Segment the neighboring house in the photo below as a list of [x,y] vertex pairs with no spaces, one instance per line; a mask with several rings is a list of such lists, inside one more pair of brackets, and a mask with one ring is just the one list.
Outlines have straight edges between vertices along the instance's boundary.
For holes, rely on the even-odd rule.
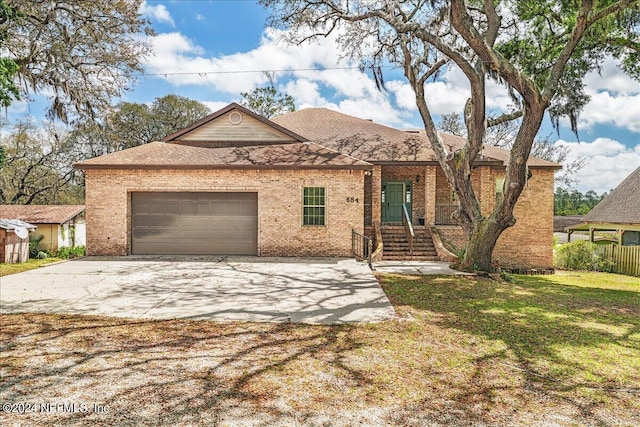
[[[325,109],[303,110],[268,120],[234,103],[165,139],[81,162],[75,166],[86,171],[87,249],[89,255],[166,254],[241,254],[265,256],[350,256],[353,231],[374,235],[374,225],[400,225],[406,208],[408,219],[423,236],[430,238],[432,225],[444,239],[460,247],[464,244],[462,231],[450,219],[457,202],[428,142],[420,132],[398,130]],[[503,266],[546,268],[552,267],[553,179],[557,164],[533,158],[528,162],[532,175],[516,207],[517,224],[503,234],[496,249],[495,256]],[[508,152],[487,146],[473,168],[474,188],[486,213],[490,211],[502,186]],[[464,146],[464,139],[448,135],[442,135],[450,151]]]
[[0,205],[0,216],[19,219],[37,226],[37,231],[33,234],[45,236],[40,243],[40,249],[55,251],[61,247],[69,247],[82,246],[86,244],[86,226],[84,218],[85,205]]
[[560,216],[556,215],[554,218],[554,224],[553,229],[554,233],[559,232],[565,232],[566,228],[576,225],[583,224],[583,215],[574,215]]
[[0,262],[7,263],[21,263],[29,260],[29,243],[28,232],[31,232],[37,228],[36,226],[16,219],[0,219]]
[[566,229],[570,236],[575,231],[589,231],[590,240],[594,242],[594,231],[616,231],[619,237],[618,244],[630,246],[640,245],[640,166],[627,177],[608,195],[585,216],[581,224],[569,227]]

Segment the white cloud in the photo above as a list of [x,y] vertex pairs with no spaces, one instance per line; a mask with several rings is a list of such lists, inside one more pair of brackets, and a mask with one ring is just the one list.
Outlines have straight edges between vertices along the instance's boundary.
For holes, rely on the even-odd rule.
[[205,22],[206,18],[202,14],[198,13],[195,18],[197,21],[201,22]]
[[[260,46],[250,51],[217,57],[206,57],[201,48],[179,33],[161,34],[151,38],[156,55],[145,63],[148,73],[167,74],[166,79],[176,85],[198,85],[211,86],[222,93],[238,94],[266,83],[267,79],[261,70],[288,70],[331,66],[335,66],[335,59],[328,65],[326,61],[328,55],[314,44],[304,48],[285,45],[279,42],[280,31],[275,30],[265,30]],[[180,74],[176,75],[171,73],[194,73],[195,71],[203,74]]]
[[199,101],[203,104],[207,107],[208,107],[211,113],[216,112],[224,108],[230,104],[228,102],[216,101]]
[[618,66],[615,60],[609,59],[603,62],[600,73],[596,71],[588,73],[585,78],[585,84],[590,92],[595,93],[603,90],[611,93],[632,94],[640,94],[640,82],[634,80],[624,73]]
[[290,81],[281,89],[294,98],[299,108],[314,106],[321,106],[327,104],[327,100],[323,98],[320,92],[320,87],[317,82],[303,78]]
[[173,27],[175,27],[175,23],[172,18],[168,10],[164,5],[160,4],[153,6],[148,5],[146,1],[143,1],[140,6],[138,11],[142,15],[153,19],[157,21],[169,24]]
[[29,108],[29,102],[23,99],[21,100],[13,101],[9,107],[7,107],[6,112],[8,114],[21,114],[27,112]]
[[640,165],[640,144],[630,148],[619,142],[608,138],[597,138],[591,142],[569,142],[559,139],[558,144],[563,145],[569,148],[567,161],[572,161],[582,156],[586,161],[584,167],[575,174],[574,178],[580,180],[576,188],[583,192],[593,190],[600,194],[614,188],[628,175]]
[[[615,61],[611,60],[606,60],[601,68],[600,74],[596,72],[589,73],[585,78],[586,92],[591,96],[591,100],[580,114],[579,129],[591,129],[597,125],[611,125],[634,132],[640,133],[640,82],[632,79],[619,69]],[[455,66],[446,71],[438,81],[426,83],[425,92],[430,109],[435,114],[442,114],[456,112],[461,112],[469,95],[468,83],[463,73]],[[511,109],[512,101],[505,87],[489,80],[486,85],[487,97],[487,108],[500,111],[507,111]],[[399,86],[395,90],[399,105],[406,106],[413,102],[409,97],[409,93]],[[568,119],[562,119],[563,125],[569,126]]]
[[635,95],[627,94],[615,94],[604,91],[597,93],[591,93],[591,100],[580,115],[578,125],[580,129],[589,129],[598,124],[609,124],[635,132],[640,133],[640,93]]
[[[165,33],[152,38],[155,56],[146,61],[147,71],[167,80],[176,86],[187,85],[209,86],[217,91],[238,96],[242,92],[248,91],[267,82],[267,77],[259,70],[282,70],[275,73],[277,78],[294,79],[279,88],[292,95],[299,109],[308,106],[333,108],[351,114],[372,119],[385,124],[405,125],[402,116],[406,111],[397,111],[392,107],[389,94],[379,91],[370,77],[356,68],[350,68],[350,62],[336,60],[339,56],[336,38],[328,38],[319,43],[312,43],[302,46],[294,46],[281,42],[282,31],[268,29],[264,32],[260,46],[249,51],[217,57],[206,57],[202,48],[180,33]],[[324,98],[323,92],[331,93],[331,99]],[[188,74],[199,71],[203,74]]]
[[[578,123],[579,129],[591,129],[597,125],[612,125],[633,132],[640,133],[640,91],[640,82],[633,80],[618,68],[617,64],[612,58],[603,62],[600,73],[594,71],[587,74],[585,78],[585,92],[592,97],[581,113]],[[568,118],[561,121],[565,127],[569,125]]]
[[409,83],[397,80],[394,80],[386,83],[386,87],[392,94],[395,98],[396,103],[400,108],[405,109],[410,111],[417,110],[415,98],[415,94]]
[[377,99],[368,98],[352,99],[346,99],[340,102],[338,106],[338,111],[347,114],[365,119],[371,120],[375,122],[389,126],[401,128],[412,127],[402,119],[402,113],[393,107],[388,100],[381,97]]
[[[425,95],[427,103],[432,114],[439,115],[453,113],[462,113],[465,104],[470,95],[468,80],[457,67],[451,67],[445,71],[437,81],[428,81],[425,86]],[[510,111],[512,101],[504,87],[492,81],[488,81],[486,86],[487,96],[487,108],[499,111]],[[395,80],[388,83],[387,88],[395,95],[397,106],[409,110],[416,110],[415,96],[408,82]]]

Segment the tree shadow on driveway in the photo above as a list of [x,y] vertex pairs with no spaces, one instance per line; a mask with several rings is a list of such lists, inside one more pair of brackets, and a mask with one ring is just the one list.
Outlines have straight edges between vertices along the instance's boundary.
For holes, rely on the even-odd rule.
[[312,259],[268,259],[245,257],[202,257],[194,259],[181,257],[127,257],[118,259],[90,258],[7,278],[2,284],[1,307],[3,313],[28,312],[40,312],[111,316],[137,318],[268,321],[330,324],[337,323],[386,320],[394,316],[393,308],[368,267],[354,260]]

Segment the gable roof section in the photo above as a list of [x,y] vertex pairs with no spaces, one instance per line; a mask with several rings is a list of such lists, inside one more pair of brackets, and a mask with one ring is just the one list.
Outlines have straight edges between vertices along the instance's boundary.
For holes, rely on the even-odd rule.
[[372,165],[368,163],[313,143],[297,143],[240,147],[231,146],[214,148],[161,142],[153,142],[77,163],[74,167],[85,170],[90,169],[229,169],[233,168],[248,169],[271,169],[275,168],[290,169],[372,169]]
[[588,222],[630,224],[640,224],[640,167],[639,167],[628,176],[608,195],[586,215],[584,216],[583,221]]
[[[403,162],[437,163],[437,158],[423,130],[403,131],[324,108],[310,108],[290,113],[271,119],[275,122],[325,146],[367,161],[378,164]],[[492,146],[486,145],[483,150],[482,157],[476,163],[489,163],[505,165],[509,157],[509,151]],[[440,132],[444,145],[452,150],[464,148],[466,139]],[[531,157],[528,162],[529,166],[559,168],[559,164]]]
[[214,113],[209,115],[187,127],[163,138],[162,141],[176,143],[188,142],[194,145],[200,142],[205,142],[211,146],[226,146],[230,143],[241,143],[236,145],[265,144],[270,143],[274,144],[279,143],[306,142],[305,138],[259,115],[236,103],[233,103]]
[[33,224],[62,224],[74,218],[86,210],[84,205],[0,205],[0,217],[5,218],[12,218],[21,220]]

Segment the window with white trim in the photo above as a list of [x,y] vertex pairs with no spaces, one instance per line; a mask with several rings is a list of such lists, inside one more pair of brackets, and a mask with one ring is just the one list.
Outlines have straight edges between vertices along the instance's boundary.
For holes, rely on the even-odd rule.
[[320,226],[325,226],[325,212],[326,208],[325,191],[325,187],[303,187],[303,225]]

